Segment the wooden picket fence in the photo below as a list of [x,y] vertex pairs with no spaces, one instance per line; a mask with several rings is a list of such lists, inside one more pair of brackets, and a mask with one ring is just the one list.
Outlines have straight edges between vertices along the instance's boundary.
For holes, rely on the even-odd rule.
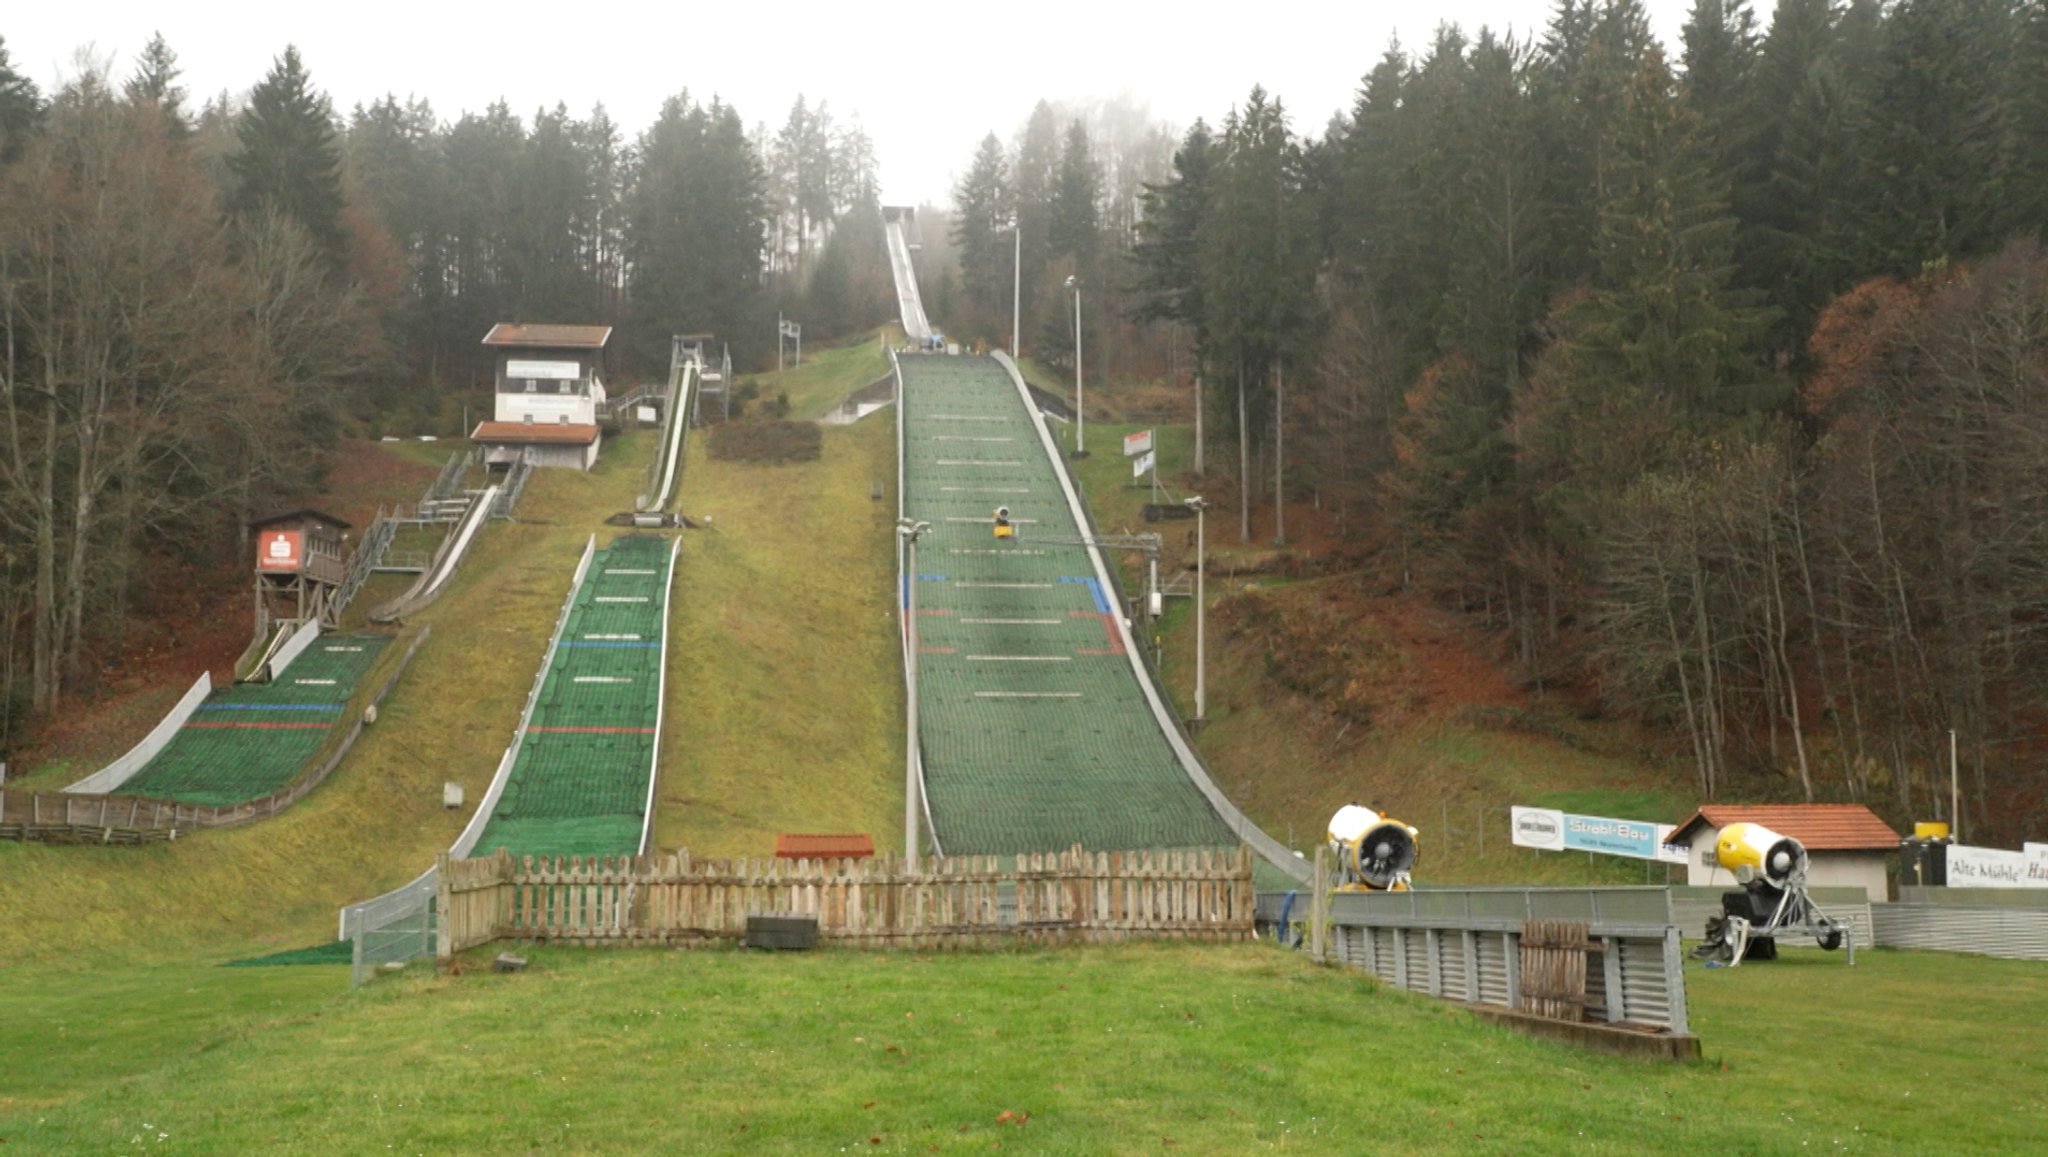
[[817,916],[820,941],[859,946],[951,948],[1026,942],[1104,941],[1143,938],[1242,940],[1253,936],[1254,897],[1250,850],[1244,847],[1170,852],[1067,852],[1015,856],[932,857],[908,869],[897,859],[759,860],[693,860],[686,851],[657,856],[570,858],[496,856],[439,862],[438,955],[442,958],[501,938],[597,945],[675,945],[741,938],[751,913],[792,913]]

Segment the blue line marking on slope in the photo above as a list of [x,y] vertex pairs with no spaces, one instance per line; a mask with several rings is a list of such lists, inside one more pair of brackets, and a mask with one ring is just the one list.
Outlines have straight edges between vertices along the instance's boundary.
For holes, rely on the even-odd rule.
[[1112,608],[1102,589],[1098,579],[1084,576],[1059,577],[1056,581],[1063,583],[1085,584],[1088,589],[1096,608],[1098,614],[1112,614]]
[[614,649],[658,649],[660,644],[652,642],[596,641],[565,641],[558,644],[563,647]]

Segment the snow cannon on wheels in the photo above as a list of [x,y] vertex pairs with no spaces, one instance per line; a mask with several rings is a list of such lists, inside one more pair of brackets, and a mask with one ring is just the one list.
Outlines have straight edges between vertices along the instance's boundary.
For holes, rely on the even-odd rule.
[[1714,848],[1718,863],[1732,872],[1744,889],[1722,894],[1722,913],[1709,917],[1703,942],[1692,951],[1694,958],[1734,966],[1746,959],[1759,960],[1776,959],[1776,936],[1785,933],[1812,935],[1822,949],[1834,950],[1842,946],[1849,932],[1814,905],[1807,891],[1808,855],[1802,843],[1755,823],[1742,822],[1721,829]]
[[1410,887],[1410,873],[1418,854],[1417,829],[1354,803],[1339,808],[1329,823],[1327,839],[1337,863],[1336,891],[1407,891]]
[[998,539],[1009,539],[1014,537],[1015,531],[1010,511],[1007,506],[998,506],[995,510],[992,518],[993,526],[993,536]]

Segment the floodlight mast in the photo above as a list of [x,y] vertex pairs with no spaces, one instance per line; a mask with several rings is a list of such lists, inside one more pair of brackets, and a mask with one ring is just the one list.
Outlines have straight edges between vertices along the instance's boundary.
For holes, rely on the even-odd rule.
[[1206,665],[1205,642],[1205,614],[1206,608],[1205,587],[1206,565],[1205,538],[1205,513],[1209,503],[1201,495],[1187,498],[1185,504],[1195,511],[1197,517],[1196,602],[1197,627],[1196,644],[1195,721],[1198,725],[1205,721],[1205,677]]

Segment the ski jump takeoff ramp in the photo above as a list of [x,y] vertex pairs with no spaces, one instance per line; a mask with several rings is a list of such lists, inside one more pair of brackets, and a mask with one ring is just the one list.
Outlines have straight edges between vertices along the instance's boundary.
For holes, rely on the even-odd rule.
[[[1079,501],[1054,444],[1007,359],[911,354],[898,358],[902,515],[930,525],[918,544],[917,605],[919,722],[928,824],[945,854],[1016,854],[1081,846],[1093,850],[1230,846],[1242,841],[1291,877],[1306,878],[1308,865],[1249,822],[1216,787],[1172,720],[1137,651],[1099,551],[1050,541],[1086,535]],[[994,510],[1006,507],[1016,535],[994,537]],[[908,602],[907,574],[898,612]]]

